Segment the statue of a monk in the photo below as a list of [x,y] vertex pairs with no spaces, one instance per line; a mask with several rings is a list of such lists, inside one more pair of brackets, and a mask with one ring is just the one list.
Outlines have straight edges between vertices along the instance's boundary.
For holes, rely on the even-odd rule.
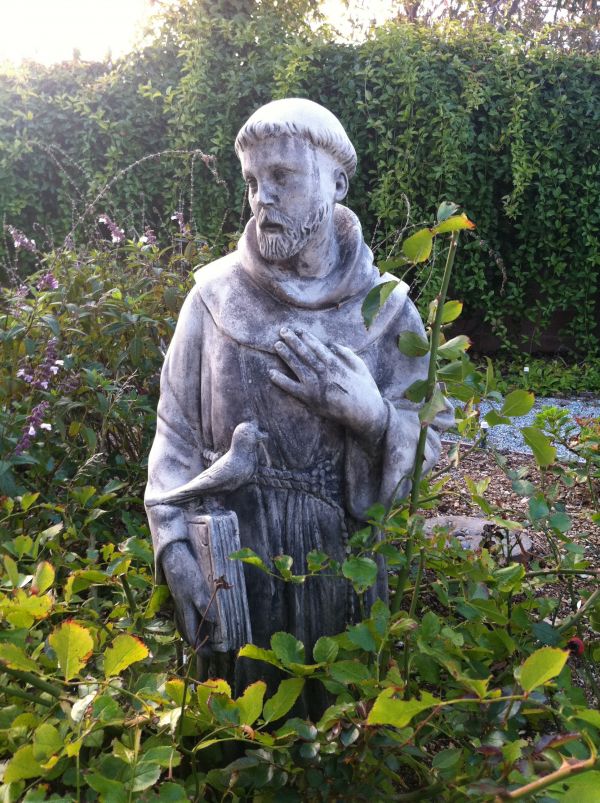
[[[174,601],[180,631],[188,642],[195,645],[211,593],[190,551],[185,500],[195,493],[202,505],[216,498],[221,506],[237,515],[241,546],[251,548],[268,564],[280,554],[292,556],[294,572],[305,573],[308,553],[316,549],[341,562],[347,555],[348,538],[363,525],[368,507],[408,493],[420,426],[417,406],[403,397],[408,386],[427,375],[428,357],[406,357],[397,349],[398,334],[408,330],[424,335],[423,324],[401,281],[367,331],[360,309],[367,293],[382,280],[355,214],[342,204],[356,167],[356,152],[339,120],[323,107],[306,99],[286,99],[268,103],[253,114],[239,132],[235,145],[247,186],[252,215],[235,251],[196,272],[196,283],[184,304],[163,366],[156,435],[149,459],[148,512],[159,575],[166,579]],[[318,637],[339,633],[359,615],[348,580],[313,577],[303,584],[285,583],[248,564],[244,570],[253,642],[267,648],[273,633],[287,630],[306,645],[308,659]],[[264,665],[246,659],[236,662],[236,686],[240,689],[266,671]],[[439,455],[440,441],[435,425],[429,430],[424,469],[431,468]],[[192,492],[177,502],[155,503],[186,483]],[[371,598],[388,596],[384,566]]]

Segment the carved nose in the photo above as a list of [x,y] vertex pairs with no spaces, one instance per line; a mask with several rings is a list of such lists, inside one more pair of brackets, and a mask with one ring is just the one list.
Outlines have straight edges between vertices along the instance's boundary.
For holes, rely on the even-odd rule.
[[259,184],[257,189],[256,200],[258,205],[264,207],[272,206],[276,200],[276,195],[272,188],[267,184]]

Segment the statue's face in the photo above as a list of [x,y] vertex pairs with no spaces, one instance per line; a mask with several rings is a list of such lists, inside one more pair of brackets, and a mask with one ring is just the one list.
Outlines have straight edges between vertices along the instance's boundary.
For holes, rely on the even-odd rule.
[[335,198],[335,164],[328,154],[297,137],[280,136],[258,142],[240,154],[243,175],[248,185],[249,204],[256,219],[258,245],[262,258],[272,261],[282,261],[295,256],[314,238],[325,230],[324,223],[329,219]]

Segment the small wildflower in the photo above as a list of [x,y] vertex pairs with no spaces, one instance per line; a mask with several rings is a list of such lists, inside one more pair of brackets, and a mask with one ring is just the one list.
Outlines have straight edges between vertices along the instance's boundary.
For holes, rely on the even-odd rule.
[[8,224],[7,229],[12,238],[15,249],[21,249],[34,253],[36,250],[36,245],[35,240],[28,238],[22,231]]
[[171,219],[173,221],[177,221],[179,228],[181,234],[184,234],[186,229],[183,212],[177,211],[172,214]]
[[157,238],[155,233],[152,228],[147,227],[144,232],[144,233],[140,238],[139,242],[145,245],[151,246],[157,244]]
[[98,221],[107,227],[111,235],[112,241],[114,243],[121,243],[125,238],[125,234],[123,229],[118,227],[111,219],[108,215],[104,214],[99,216]]
[[63,244],[63,248],[68,251],[73,251],[75,247],[74,241],[70,233],[65,239]]
[[40,424],[40,429],[48,431],[51,431],[52,429],[52,425],[49,423],[45,422]]
[[51,272],[48,272],[42,276],[36,285],[37,289],[41,291],[46,290],[53,290],[58,289],[59,285],[58,281]]
[[21,438],[15,447],[14,452],[17,456],[30,447],[32,438],[37,434],[38,429],[43,428],[43,418],[49,406],[48,401],[43,401],[34,408],[28,418],[23,429]]

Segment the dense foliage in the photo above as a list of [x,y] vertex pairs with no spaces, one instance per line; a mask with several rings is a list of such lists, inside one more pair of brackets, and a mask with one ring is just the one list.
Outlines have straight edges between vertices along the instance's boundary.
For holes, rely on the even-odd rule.
[[[598,692],[589,662],[600,658],[598,593],[587,584],[599,571],[588,562],[560,498],[565,487],[588,482],[592,500],[598,489],[598,425],[592,421],[578,436],[560,412],[549,411],[527,434],[541,469],[538,477],[506,469],[517,492],[528,500],[527,513],[500,509],[486,496],[486,481],[468,481],[466,490],[498,528],[481,552],[466,551],[442,530],[426,539],[420,509],[434,507],[444,492],[441,476],[419,484],[419,496],[390,510],[373,509],[373,524],[352,537],[352,552],[340,567],[323,554],[312,552],[307,566],[294,566],[290,557],[273,555],[269,565],[245,549],[239,556],[288,582],[311,582],[311,574],[341,572],[361,596],[376,577],[375,552],[387,557],[393,594],[389,607],[379,601],[365,619],[338,636],[319,639],[311,657],[291,634],[275,633],[269,649],[244,647],[245,656],[280,666],[283,678],[275,694],[259,681],[234,700],[225,679],[199,683],[194,678],[194,659],[178,638],[165,605],[168,589],[154,585],[148,530],[141,501],[161,357],[189,282],[189,231],[170,248],[133,241],[45,254],[41,271],[27,284],[3,293],[0,314],[1,375],[0,552],[0,750],[5,761],[1,798],[5,801],[247,801],[420,800],[585,800],[597,785],[600,717],[592,702]],[[443,336],[462,308],[450,300],[429,310],[430,343],[410,336],[398,344],[407,354],[434,348],[434,364],[455,395],[465,399],[494,395],[494,372],[475,373],[466,356],[467,338]],[[332,703],[317,723],[294,717],[293,705],[307,684],[324,683]],[[546,552],[524,563],[513,559],[507,533],[525,526],[545,537]],[[405,259],[426,259],[422,243],[469,222],[462,216],[446,217],[403,243]],[[488,420],[491,425],[529,410],[534,397],[517,389]],[[549,437],[564,438],[586,461],[577,470],[557,464]],[[421,415],[424,425],[435,415],[436,393],[433,384],[410,391],[426,401]],[[461,431],[478,433],[477,418],[469,402],[456,418]],[[364,302],[369,320],[384,300],[381,294]],[[201,262],[216,256],[197,240]]]
[[[240,125],[256,107],[274,97],[299,94],[324,103],[342,118],[359,153],[359,171],[349,201],[363,219],[381,265],[393,268],[398,232],[419,223],[433,205],[446,196],[464,199],[468,212],[478,220],[480,234],[465,245],[466,257],[454,281],[454,292],[464,300],[469,330],[478,330],[482,321],[498,342],[536,351],[542,334],[546,350],[568,349],[587,354],[598,351],[599,198],[597,129],[600,114],[597,54],[553,47],[479,24],[434,29],[407,23],[389,24],[361,43],[348,45],[333,42],[323,27],[316,32],[305,23],[314,3],[234,0],[207,4],[189,1],[166,13],[154,44],[114,65],[65,64],[48,70],[31,65],[23,72],[0,75],[0,212],[4,222],[21,228],[40,243],[59,243],[75,224],[75,239],[82,243],[101,211],[108,211],[130,233],[168,225],[172,211],[184,212],[207,239],[238,231],[245,217],[244,190],[231,144]],[[421,273],[413,278],[428,302],[437,279]],[[12,240],[7,233],[4,255],[13,262]]]

